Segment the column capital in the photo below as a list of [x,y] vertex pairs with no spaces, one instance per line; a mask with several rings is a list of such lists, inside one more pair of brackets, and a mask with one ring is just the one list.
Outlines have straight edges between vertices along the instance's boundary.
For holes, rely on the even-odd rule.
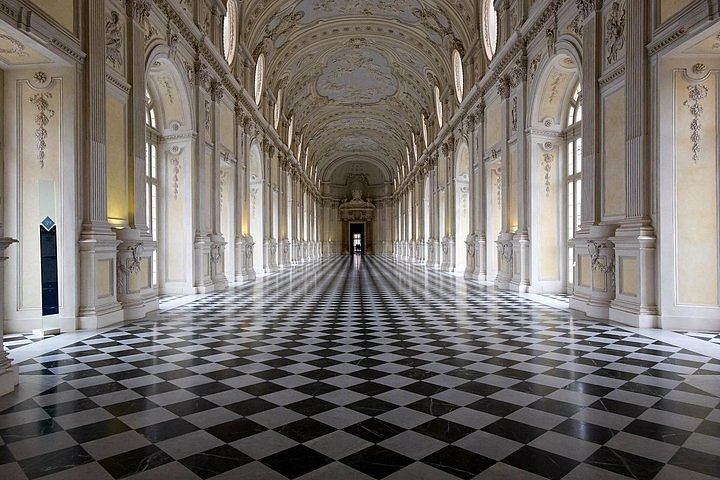
[[497,79],[497,89],[498,93],[502,99],[508,99],[510,95],[511,86],[511,82],[509,76],[504,76]]
[[149,16],[151,7],[151,0],[126,0],[127,15],[132,18],[136,21],[140,23],[146,22]]

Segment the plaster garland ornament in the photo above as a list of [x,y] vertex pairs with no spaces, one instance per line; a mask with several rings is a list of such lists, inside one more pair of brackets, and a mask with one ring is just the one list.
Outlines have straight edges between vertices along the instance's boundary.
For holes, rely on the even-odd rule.
[[551,186],[551,174],[552,164],[555,157],[551,154],[547,153],[543,155],[542,163],[545,174],[544,176],[545,180],[545,186],[546,198],[549,198],[550,194]]
[[517,131],[518,123],[518,103],[517,96],[514,96],[512,101],[511,116],[511,129],[514,133],[515,132]]
[[111,11],[106,22],[106,61],[114,68],[118,68],[123,65],[122,46],[123,48],[123,32],[118,11]]
[[0,34],[0,39],[7,40],[10,44],[10,48],[0,48],[0,54],[11,55],[16,55],[20,57],[24,57],[29,55],[25,50],[24,44],[14,38],[4,34]]
[[624,4],[620,4],[620,0],[616,0],[612,5],[605,23],[606,31],[606,44],[607,54],[606,58],[608,65],[613,64],[618,58],[619,53],[624,49],[625,42],[624,37],[624,32],[626,12]]
[[693,161],[696,165],[701,150],[700,143],[702,139],[701,133],[702,127],[700,120],[704,109],[703,108],[702,101],[708,96],[708,87],[702,84],[694,84],[688,86],[688,99],[682,104],[687,107],[693,118],[690,124],[691,134],[690,139],[692,142]]
[[37,158],[42,169],[45,163],[47,145],[46,141],[48,134],[46,127],[49,123],[51,118],[55,115],[55,111],[51,108],[48,99],[52,98],[52,93],[48,92],[42,92],[34,95],[29,99],[30,103],[37,109],[34,119],[38,128],[34,131],[37,139],[36,148],[37,146]]
[[205,119],[204,126],[206,135],[210,136],[211,130],[211,113],[210,102],[206,100],[205,103]]
[[173,184],[173,196],[174,200],[178,200],[179,190],[179,180],[180,166],[180,162],[178,158],[172,158],[171,162],[173,169],[173,178],[172,176]]

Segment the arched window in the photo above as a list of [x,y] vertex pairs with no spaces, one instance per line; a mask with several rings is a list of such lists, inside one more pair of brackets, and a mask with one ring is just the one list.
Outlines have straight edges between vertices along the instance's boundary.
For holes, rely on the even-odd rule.
[[237,46],[238,18],[238,11],[237,0],[228,0],[226,3],[226,13],[223,26],[223,42],[224,54],[228,64],[232,64],[235,54]]
[[498,26],[498,22],[497,13],[494,7],[494,0],[483,0],[482,18],[483,36],[483,42],[486,54],[489,60],[491,61],[495,54],[497,46]]
[[581,217],[581,194],[582,182],[581,178],[582,166],[582,149],[581,126],[582,113],[581,96],[581,85],[579,81],[574,89],[568,105],[566,128],[564,134],[567,141],[567,174],[566,178],[567,196],[566,202],[567,212],[567,227],[568,271],[568,283],[569,289],[573,284],[573,271],[574,253],[571,241],[580,227]]
[[291,147],[293,138],[294,130],[294,116],[291,116],[290,121],[289,119],[287,138],[287,143],[288,147]]
[[464,74],[463,67],[462,58],[458,50],[453,50],[452,57],[455,90],[457,98],[459,103],[462,103],[463,98],[464,94]]
[[435,103],[437,120],[441,129],[443,125],[443,107],[442,102],[440,96],[440,89],[436,84],[434,88]]
[[264,78],[265,59],[264,54],[260,53],[256,62],[255,73],[255,98],[256,104],[260,104],[261,97],[263,88]]
[[428,144],[428,131],[427,120],[424,114],[422,117],[422,131],[424,143],[426,148],[427,148]]
[[[146,89],[145,98],[146,120],[146,163],[145,167],[146,191],[146,220],[153,241],[158,242],[158,167],[157,163],[158,147],[160,135],[157,129],[157,118],[154,103],[148,91]],[[152,255],[152,283],[155,287],[158,282],[157,252]]]
[[273,121],[275,129],[277,130],[279,124],[282,106],[283,90],[279,88],[277,96],[273,114]]

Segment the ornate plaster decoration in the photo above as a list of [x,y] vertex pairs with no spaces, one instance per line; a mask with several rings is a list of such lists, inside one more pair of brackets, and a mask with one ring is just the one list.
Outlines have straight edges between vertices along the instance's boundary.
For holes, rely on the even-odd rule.
[[605,22],[606,34],[605,33],[606,47],[606,60],[609,65],[614,63],[617,59],[619,54],[624,48],[625,43],[624,36],[625,18],[626,14],[624,2],[621,4],[620,0],[616,0],[613,4]]
[[42,71],[38,71],[33,75],[33,79],[40,84],[46,84],[48,81],[48,77],[46,73]]
[[583,18],[579,13],[572,21],[569,25],[570,32],[574,33],[578,38],[583,39]]
[[701,63],[695,63],[692,68],[692,72],[696,74],[700,74],[704,71],[706,67],[705,64]]
[[496,193],[497,201],[498,208],[502,208],[502,166],[498,166],[498,167],[490,169],[493,176],[493,185],[496,189]]
[[718,33],[715,38],[716,40],[716,41],[712,46],[713,49],[720,49],[720,33]]
[[517,96],[514,96],[512,101],[511,114],[511,129],[513,132],[517,132],[518,122],[518,103]]
[[123,30],[119,15],[117,11],[111,11],[106,21],[106,60],[113,68],[117,68],[123,65],[123,57],[122,53],[123,45]]
[[34,95],[29,99],[30,103],[38,110],[34,118],[36,124],[38,128],[34,131],[37,139],[37,157],[42,169],[45,163],[47,143],[46,142],[48,132],[45,127],[49,124],[51,118],[55,115],[55,111],[51,109],[49,104],[48,99],[52,98],[52,93],[48,92],[42,92]]
[[551,176],[552,164],[555,157],[551,154],[547,153],[543,155],[542,163],[545,174],[544,176],[545,180],[545,188],[546,196],[548,199],[550,195],[551,185]]
[[554,28],[547,28],[545,31],[546,45],[548,57],[552,57],[555,53],[556,39],[556,33]]
[[222,249],[226,243],[223,242],[211,242],[210,249],[210,260],[212,264],[216,266],[222,258]]
[[143,249],[143,244],[139,242],[128,247],[126,251],[130,254],[130,258],[124,259],[120,258],[117,262],[117,276],[118,292],[127,293],[129,278],[139,273],[141,268],[141,260]]
[[171,160],[173,176],[172,175],[173,195],[174,200],[178,200],[179,190],[179,183],[180,165],[180,160],[176,157]]
[[693,118],[690,124],[691,135],[690,138],[693,144],[692,148],[693,156],[693,162],[697,163],[701,148],[700,143],[702,139],[701,135],[702,125],[700,121],[703,111],[702,101],[708,96],[708,90],[707,86],[700,84],[692,84],[687,87],[688,91],[688,99],[682,104],[687,107]]
[[147,20],[149,16],[151,8],[151,0],[126,0],[127,2],[128,13],[135,18],[135,20],[144,24]]
[[604,273],[608,276],[609,282],[610,290],[614,290],[615,278],[615,262],[614,247],[612,243],[608,242],[589,240],[587,244],[587,247],[591,262],[591,267],[593,271]]
[[598,0],[576,0],[576,5],[580,15],[582,17],[583,21],[596,9]]
[[9,47],[4,48],[0,48],[0,54],[9,55],[15,55],[19,57],[24,57],[29,55],[25,50],[24,44],[14,38],[4,34],[0,34],[0,39],[7,41],[10,44]]
[[506,241],[497,241],[497,245],[499,257],[503,260],[508,264],[512,264],[514,254],[512,240],[508,240]]
[[209,136],[211,132],[212,119],[211,114],[211,108],[210,102],[206,100],[205,103],[205,121],[204,126],[206,135]]
[[265,35],[279,47],[289,35],[297,26],[300,21],[305,15],[305,11],[293,11],[283,16],[276,22],[268,23],[265,28]]
[[533,81],[539,65],[543,58],[542,54],[537,54],[530,63],[528,67],[528,76],[531,83]]
[[505,99],[509,98],[511,87],[511,83],[509,77],[502,77],[498,79],[497,87],[498,93],[501,98]]

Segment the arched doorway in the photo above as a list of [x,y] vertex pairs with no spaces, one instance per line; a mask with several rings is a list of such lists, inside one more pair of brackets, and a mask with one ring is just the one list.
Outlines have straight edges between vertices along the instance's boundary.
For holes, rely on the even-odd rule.
[[581,130],[582,107],[577,53],[568,45],[565,51],[548,60],[538,75],[531,112],[530,123],[544,132],[530,135],[531,163],[531,227],[533,234],[530,240],[533,254],[531,265],[531,291],[539,293],[572,293],[574,263],[573,258],[573,241],[580,222],[582,145]]
[[181,75],[176,65],[168,58],[166,48],[159,47],[149,60],[146,75],[146,123],[145,202],[148,232],[157,245],[152,262],[152,282],[160,294],[195,293],[193,281],[193,218],[186,213],[193,211],[192,180],[190,173],[192,168],[191,156],[193,139],[192,116],[185,76]]
[[455,171],[455,246],[456,250],[455,259],[455,272],[464,272],[467,265],[467,250],[465,242],[470,232],[470,207],[469,184],[469,150],[467,144],[463,142],[459,147],[456,154]]
[[250,155],[248,159],[249,215],[249,232],[254,242],[253,251],[253,268],[256,273],[263,273],[263,268],[264,253],[263,250],[264,232],[263,217],[264,213],[263,196],[263,178],[262,157],[257,143],[253,142],[250,149]]

